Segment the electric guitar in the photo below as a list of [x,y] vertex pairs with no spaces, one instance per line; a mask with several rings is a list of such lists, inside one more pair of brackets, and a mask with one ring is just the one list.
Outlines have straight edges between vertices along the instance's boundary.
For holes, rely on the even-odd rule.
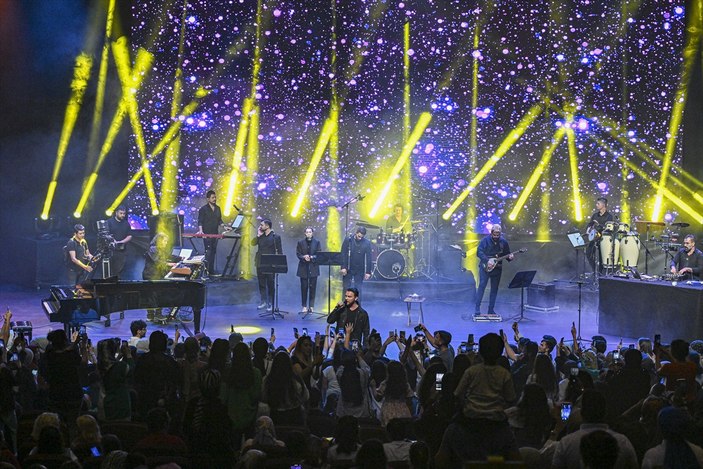
[[517,251],[515,251],[503,256],[493,258],[489,258],[489,260],[484,264],[482,266],[486,272],[491,272],[496,266],[499,262],[507,258],[512,255],[519,253],[523,253],[527,251],[527,248],[522,248]]

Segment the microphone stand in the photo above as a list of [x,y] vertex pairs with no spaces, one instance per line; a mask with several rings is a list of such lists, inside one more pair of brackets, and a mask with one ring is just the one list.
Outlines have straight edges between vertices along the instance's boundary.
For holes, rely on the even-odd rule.
[[358,194],[352,198],[343,204],[343,205],[340,207],[345,209],[345,233],[348,232],[349,218],[349,206],[353,203],[361,200],[365,197],[360,194]]

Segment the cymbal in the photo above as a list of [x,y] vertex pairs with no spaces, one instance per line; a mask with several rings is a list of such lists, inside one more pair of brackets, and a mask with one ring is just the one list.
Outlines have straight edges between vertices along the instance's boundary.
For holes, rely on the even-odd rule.
[[380,229],[380,226],[376,225],[363,221],[357,221],[356,224],[356,226],[364,227],[368,229]]
[[689,223],[681,222],[677,222],[675,223],[671,223],[670,227],[671,226],[676,226],[681,228],[685,228],[690,226],[690,224]]
[[646,227],[647,225],[652,226],[663,226],[667,225],[663,222],[649,221],[637,220],[636,219],[635,224],[639,226],[644,226]]

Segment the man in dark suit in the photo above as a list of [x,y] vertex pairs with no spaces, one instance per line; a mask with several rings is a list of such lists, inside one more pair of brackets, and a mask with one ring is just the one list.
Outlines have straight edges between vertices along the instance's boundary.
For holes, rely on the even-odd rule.
[[317,279],[320,273],[319,266],[316,261],[318,252],[322,249],[319,240],[313,237],[314,232],[313,228],[309,227],[305,231],[305,238],[298,242],[296,248],[296,254],[299,260],[297,275],[300,279],[301,285],[301,295],[302,313],[311,312],[312,314],[315,300]]
[[281,237],[273,232],[272,227],[272,221],[269,219],[263,219],[260,223],[256,237],[251,242],[251,246],[258,246],[258,249],[255,260],[257,271],[257,276],[261,302],[257,308],[264,309],[269,312],[273,311],[273,305],[275,297],[275,274],[262,271],[261,266],[261,255],[283,254],[282,247]]

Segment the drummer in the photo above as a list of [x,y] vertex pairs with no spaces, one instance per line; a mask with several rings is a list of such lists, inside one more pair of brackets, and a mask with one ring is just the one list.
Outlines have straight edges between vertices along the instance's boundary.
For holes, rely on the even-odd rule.
[[409,220],[409,216],[404,218],[404,209],[402,205],[396,204],[393,209],[393,214],[387,219],[386,226],[386,232],[395,234],[407,231],[406,228],[408,225]]
[[596,211],[592,214],[586,230],[589,239],[591,240],[588,245],[586,251],[587,258],[592,269],[595,271],[595,261],[598,254],[596,247],[600,240],[599,236],[594,236],[602,231],[606,223],[614,220],[614,216],[607,208],[607,199],[604,197],[598,197],[595,204]]

